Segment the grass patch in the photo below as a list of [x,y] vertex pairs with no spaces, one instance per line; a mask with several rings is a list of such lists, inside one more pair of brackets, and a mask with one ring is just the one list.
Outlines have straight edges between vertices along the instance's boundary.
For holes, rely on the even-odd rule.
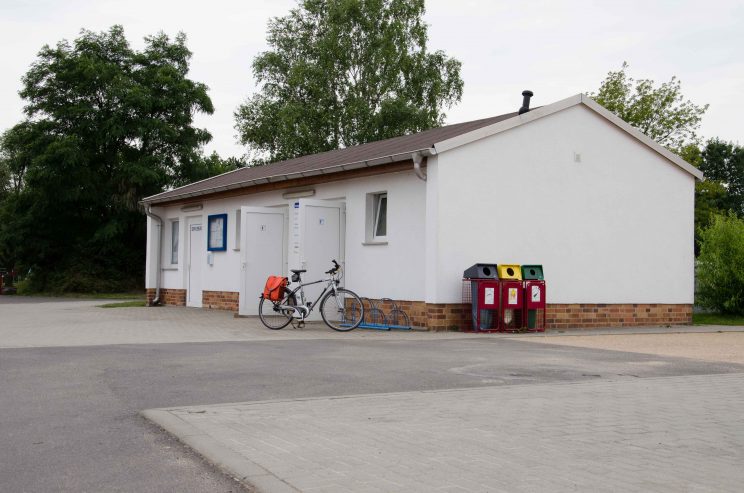
[[727,315],[715,313],[693,313],[693,325],[717,325],[740,326],[744,326],[744,316],[738,315]]
[[103,308],[115,308],[138,307],[146,307],[146,301],[142,300],[130,300],[132,301],[117,302],[113,303],[109,303],[101,305],[98,305],[98,307]]

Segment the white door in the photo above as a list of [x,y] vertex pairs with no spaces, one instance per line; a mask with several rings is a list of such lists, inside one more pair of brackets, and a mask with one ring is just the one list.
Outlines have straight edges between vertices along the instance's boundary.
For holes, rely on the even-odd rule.
[[241,285],[239,314],[244,315],[258,315],[259,297],[263,290],[267,277],[273,275],[287,275],[286,255],[287,247],[287,226],[288,220],[286,207],[277,208],[261,207],[245,207],[241,208]]
[[[300,238],[300,260],[301,268],[308,270],[303,276],[303,281],[316,281],[327,277],[325,272],[333,267],[332,259],[343,265],[344,259],[345,204],[341,202],[334,202],[318,200],[300,199],[299,204]],[[323,284],[305,287],[306,301],[315,303],[323,288]],[[319,319],[320,315],[316,308],[311,319]]]
[[189,250],[187,270],[187,306],[194,307],[202,307],[202,278],[201,273],[202,269],[202,265],[205,261],[205,254],[206,248],[201,221],[199,218],[198,222],[192,222],[189,226]]

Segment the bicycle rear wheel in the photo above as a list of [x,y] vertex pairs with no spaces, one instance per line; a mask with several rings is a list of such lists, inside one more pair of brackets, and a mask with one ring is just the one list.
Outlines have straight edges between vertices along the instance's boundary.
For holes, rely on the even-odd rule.
[[266,327],[273,330],[278,330],[287,326],[292,321],[292,311],[279,308],[281,304],[293,306],[296,306],[296,299],[294,295],[291,295],[280,302],[276,302],[263,298],[259,302],[259,318]]
[[349,290],[342,288],[337,288],[335,294],[332,290],[322,300],[320,306],[321,315],[324,321],[328,326],[337,331],[349,331],[357,327],[362,322],[364,315],[364,308],[361,300],[358,295]]

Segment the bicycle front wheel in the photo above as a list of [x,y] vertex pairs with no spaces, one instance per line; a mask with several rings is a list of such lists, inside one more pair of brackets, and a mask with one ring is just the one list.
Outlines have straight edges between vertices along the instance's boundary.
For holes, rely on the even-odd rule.
[[265,298],[261,298],[259,305],[259,318],[266,327],[273,330],[278,330],[287,326],[292,321],[292,310],[282,309],[279,307],[283,303],[287,305],[296,306],[296,299],[294,295],[291,295],[281,302],[274,302]]
[[361,300],[358,295],[351,291],[343,288],[337,288],[335,294],[332,290],[322,300],[320,306],[321,315],[324,321],[328,326],[337,331],[349,331],[357,327],[362,322],[364,314],[364,308]]

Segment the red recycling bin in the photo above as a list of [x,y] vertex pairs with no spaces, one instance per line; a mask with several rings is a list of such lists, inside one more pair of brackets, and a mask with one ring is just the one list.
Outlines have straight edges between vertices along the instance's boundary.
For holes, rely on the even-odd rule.
[[499,280],[473,280],[477,287],[477,307],[473,312],[474,330],[482,331],[485,330],[497,330],[499,319],[498,315],[499,305]]
[[541,332],[545,331],[546,325],[546,285],[544,280],[526,280],[524,283],[524,295],[525,299],[524,304],[525,317],[527,322],[526,327],[528,330]]
[[521,280],[500,280],[501,290],[500,317],[499,329],[503,331],[516,331],[522,329],[524,300],[523,291],[523,284]]

